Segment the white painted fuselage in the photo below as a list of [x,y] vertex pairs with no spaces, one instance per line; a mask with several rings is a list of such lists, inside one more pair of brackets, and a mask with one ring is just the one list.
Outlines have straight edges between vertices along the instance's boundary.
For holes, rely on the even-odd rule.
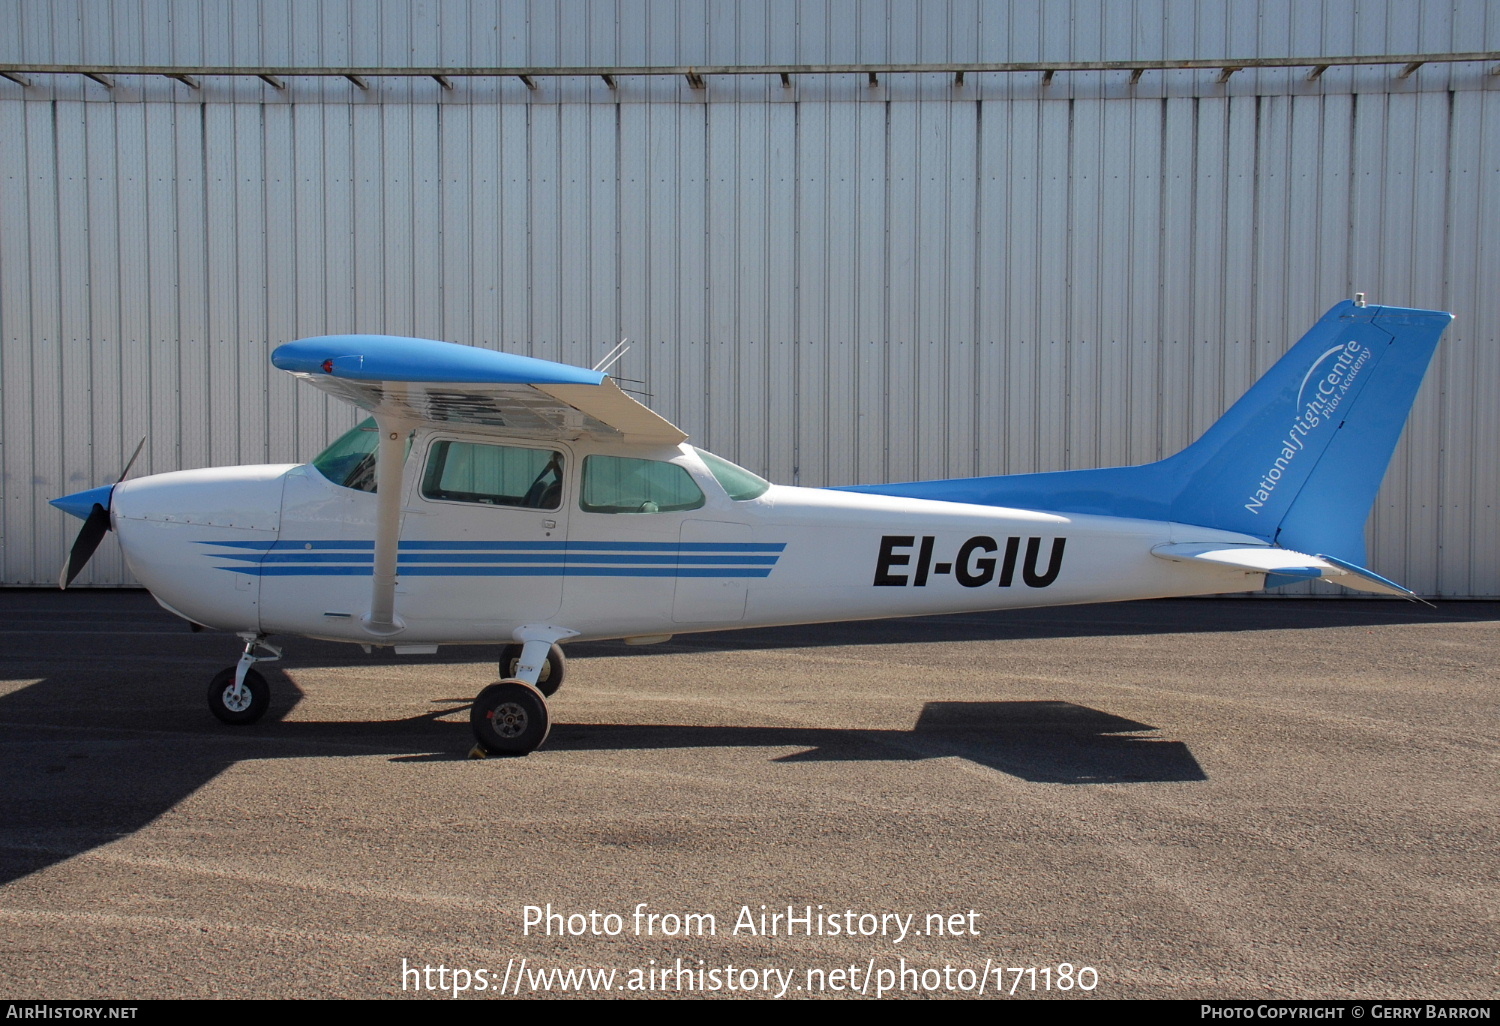
[[[298,635],[366,644],[430,645],[509,642],[528,625],[556,625],[579,639],[638,638],[697,631],[1257,590],[1265,575],[1155,557],[1152,547],[1188,543],[1253,543],[1255,539],[1224,531],[1156,521],[1040,512],[778,485],[753,499],[733,500],[690,445],[637,447],[582,440],[545,443],[429,427],[416,431],[403,482],[395,634],[374,638],[363,621],[371,607],[371,552],[376,520],[376,495],[334,484],[310,464],[185,471],[126,481],[115,489],[110,514],[131,570],[165,607],[197,624],[239,632]],[[420,481],[434,444],[445,439],[513,443],[561,452],[564,480],[554,508],[519,508],[428,497]],[[597,454],[669,462],[684,468],[704,495],[701,507],[677,512],[590,512],[581,504],[579,471],[586,456]]]

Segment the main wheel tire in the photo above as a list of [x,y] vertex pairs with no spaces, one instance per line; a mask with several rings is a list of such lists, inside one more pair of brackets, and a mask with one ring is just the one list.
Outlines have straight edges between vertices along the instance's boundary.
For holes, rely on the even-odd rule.
[[238,699],[232,698],[236,668],[230,667],[215,675],[209,686],[207,696],[210,709],[219,720],[229,725],[247,725],[256,722],[263,716],[270,704],[270,686],[262,674],[250,667],[246,672],[243,690]]
[[[564,681],[566,674],[566,659],[562,649],[558,644],[553,644],[544,663],[536,685],[537,689],[546,697],[550,697],[557,693]],[[509,644],[502,648],[499,663],[499,675],[505,679],[515,679],[517,669],[523,650],[522,644]]]
[[475,700],[471,708],[471,725],[478,744],[491,754],[525,755],[542,746],[550,730],[550,722],[545,701],[539,690],[521,680],[506,680],[487,686]]

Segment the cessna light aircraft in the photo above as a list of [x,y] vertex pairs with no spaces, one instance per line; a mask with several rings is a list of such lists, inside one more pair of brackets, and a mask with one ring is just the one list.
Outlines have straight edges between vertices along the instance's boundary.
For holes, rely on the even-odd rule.
[[269,705],[269,685],[252,664],[281,655],[267,636],[289,634],[427,653],[444,644],[502,643],[501,681],[483,689],[470,712],[479,752],[525,754],[542,745],[550,729],[546,702],[564,676],[561,641],[610,639],[649,645],[680,632],[1246,591],[1320,577],[1357,590],[1415,598],[1409,590],[1365,568],[1364,523],[1433,351],[1451,314],[1365,305],[1362,296],[1334,307],[1195,443],[1170,458],[1141,466],[829,489],[778,486],[688,443],[684,432],[625,394],[605,372],[432,340],[363,335],[314,337],[279,346],[272,364],[372,414],[308,464],[185,470],[119,482],[52,501],[85,521],[60,582],[66,588],[109,529],[117,534],[130,569],[164,608],[196,624],[237,633],[245,644],[238,663],[212,678],[208,704],[226,724],[253,723]]

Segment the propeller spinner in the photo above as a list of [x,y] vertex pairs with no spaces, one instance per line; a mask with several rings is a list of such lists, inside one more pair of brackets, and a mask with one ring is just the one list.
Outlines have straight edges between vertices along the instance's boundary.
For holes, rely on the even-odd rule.
[[110,528],[109,510],[112,493],[115,487],[126,478],[146,441],[144,435],[114,484],[95,488],[49,501],[52,505],[84,520],[84,525],[77,536],[59,576],[59,588],[65,590],[83,569]]

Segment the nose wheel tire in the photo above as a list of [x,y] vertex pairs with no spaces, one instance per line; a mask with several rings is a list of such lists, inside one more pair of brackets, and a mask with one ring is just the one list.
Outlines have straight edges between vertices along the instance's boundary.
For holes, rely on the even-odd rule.
[[236,668],[230,667],[215,675],[209,686],[207,696],[210,709],[215,716],[224,723],[234,725],[247,725],[258,721],[267,710],[270,700],[270,687],[264,676],[252,668],[247,670],[241,691],[236,696],[234,686]]
[[[552,697],[561,687],[566,675],[566,660],[560,645],[553,644],[544,663],[535,687],[546,697]],[[499,663],[500,677],[514,680],[523,649],[522,644],[508,644],[502,648]]]
[[525,755],[539,748],[547,738],[550,728],[548,712],[543,695],[536,688],[519,680],[505,680],[485,688],[475,700],[471,709],[471,726],[479,745],[492,755]]

